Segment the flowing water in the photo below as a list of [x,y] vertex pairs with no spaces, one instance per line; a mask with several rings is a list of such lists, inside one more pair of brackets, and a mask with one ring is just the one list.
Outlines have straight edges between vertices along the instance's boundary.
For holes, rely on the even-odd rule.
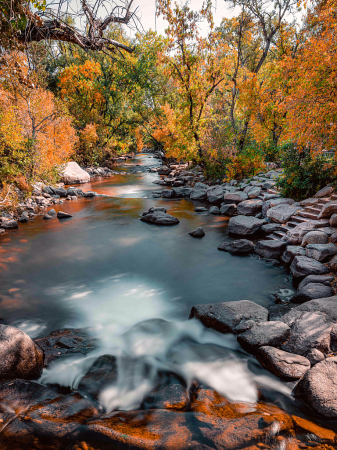
[[[195,379],[215,389],[230,400],[254,402],[258,399],[258,387],[268,391],[270,400],[285,399],[290,402],[290,388],[266,372],[251,358],[240,349],[234,337],[208,330],[195,320],[187,320],[192,306],[198,304],[248,299],[266,307],[272,305],[271,294],[278,292],[289,294],[292,287],[287,272],[280,266],[276,267],[254,256],[240,257],[217,251],[218,244],[230,239],[227,232],[228,217],[196,213],[193,209],[199,204],[183,199],[152,199],[151,192],[160,188],[152,182],[158,179],[157,173],[130,173],[137,171],[137,164],[148,166],[159,164],[158,160],[146,154],[138,156],[122,169],[128,173],[93,182],[82,187],[84,191],[91,190],[108,196],[65,202],[54,209],[72,213],[73,218],[66,220],[43,220],[41,216],[11,232],[1,239],[0,314],[4,323],[18,327],[34,338],[41,337],[61,328],[88,328],[88,332],[99,340],[99,348],[91,355],[58,361],[45,370],[40,382],[75,387],[99,355],[110,354],[118,358],[118,379],[112,386],[103,386],[99,398],[104,411],[136,409],[155,385],[159,372],[164,370],[178,374],[188,385]],[[165,206],[169,213],[179,218],[179,225],[170,227],[155,226],[139,221],[141,214],[152,206]],[[201,225],[207,235],[202,239],[193,239],[188,232]],[[131,357],[133,362],[126,364],[125,357]]]

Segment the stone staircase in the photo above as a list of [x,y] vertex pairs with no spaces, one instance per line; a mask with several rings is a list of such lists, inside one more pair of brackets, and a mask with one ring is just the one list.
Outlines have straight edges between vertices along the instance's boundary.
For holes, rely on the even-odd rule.
[[[289,230],[304,222],[314,220],[318,220],[318,216],[321,210],[325,204],[331,201],[337,201],[337,193],[330,196],[332,197],[324,198],[320,198],[315,205],[306,207],[290,218],[292,219],[282,226],[283,229],[275,232],[267,236],[266,235],[266,239],[281,240],[286,234]],[[263,199],[263,196],[258,197]]]

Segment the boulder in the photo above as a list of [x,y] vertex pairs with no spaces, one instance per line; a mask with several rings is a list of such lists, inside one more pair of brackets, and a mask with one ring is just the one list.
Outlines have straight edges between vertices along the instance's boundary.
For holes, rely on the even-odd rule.
[[252,241],[244,239],[240,239],[234,241],[222,243],[218,248],[218,250],[224,251],[228,252],[232,254],[247,254],[253,251],[254,249],[254,245]]
[[279,205],[269,208],[267,212],[267,217],[268,217],[275,222],[280,223],[284,223],[288,222],[293,215],[297,212],[302,209],[301,207],[288,205],[289,204],[279,204]]
[[324,314],[328,317],[331,322],[337,322],[337,295],[332,297],[312,300],[294,308],[286,314],[280,319],[289,325],[295,321],[299,317],[300,313],[305,312],[316,312]]
[[262,200],[253,199],[249,199],[239,203],[237,207],[237,214],[242,215],[250,216],[254,216],[262,211],[262,207],[263,203]]
[[58,188],[54,188],[55,194],[60,196],[61,197],[66,198],[67,196],[67,190],[65,188],[61,187],[56,187]]
[[[289,316],[285,315],[280,320],[286,323],[291,329],[291,334],[289,340],[280,347],[286,351],[304,356],[309,351],[314,348],[319,350],[323,353],[328,353],[330,350],[330,337],[333,323],[326,314],[319,312],[298,311],[298,310]],[[307,302],[306,305],[311,302]]]
[[55,209],[50,209],[47,213],[48,215],[53,217],[56,216],[56,212]]
[[305,256],[295,256],[293,261],[290,267],[290,271],[295,278],[302,277],[313,274],[318,275],[329,273],[329,268],[323,264],[317,261],[312,259]]
[[333,214],[330,218],[330,221],[329,222],[331,227],[332,227],[336,228],[337,226],[337,214]]
[[193,210],[196,212],[208,212],[208,209],[204,207],[197,207]]
[[141,221],[158,225],[174,225],[179,223],[179,219],[159,210],[155,210],[147,213],[140,218]]
[[46,213],[43,217],[44,220],[49,220],[53,218],[53,217],[47,214]]
[[43,351],[38,347],[35,344],[27,334],[17,328],[0,324],[0,380],[11,380],[17,378],[25,379],[27,380],[39,378],[42,372],[43,366]]
[[264,346],[259,348],[256,354],[256,357],[263,367],[278,377],[284,380],[289,381],[300,379],[310,368],[310,361],[305,357],[278,349],[271,346]]
[[317,192],[314,196],[314,198],[319,198],[328,197],[332,194],[333,190],[334,189],[330,186],[326,186]]
[[209,210],[209,213],[215,215],[220,215],[221,213],[218,207],[216,206],[211,206]]
[[250,199],[253,199],[258,198],[261,193],[262,190],[261,187],[253,187],[247,192],[249,200]]
[[309,232],[315,229],[323,227],[329,227],[329,221],[325,219],[320,220],[312,220],[301,223],[292,229],[287,232],[286,239],[289,244],[293,245],[297,245],[301,244],[304,236]]
[[170,189],[166,189],[162,191],[161,194],[163,198],[170,198],[174,197],[174,191]]
[[248,199],[248,195],[246,193],[239,191],[238,192],[230,193],[225,193],[223,199],[224,203],[227,204],[233,204],[233,203],[237,204]]
[[328,242],[328,236],[325,232],[316,230],[318,231],[310,231],[304,235],[301,245],[304,247],[308,244],[327,244]]
[[223,215],[229,216],[233,216],[237,214],[237,207],[235,203],[231,203],[233,204],[228,204],[222,205],[220,209],[220,213]]
[[261,220],[254,217],[240,215],[235,217],[230,218],[229,223],[228,229],[230,233],[240,235],[252,235],[259,231],[264,223],[264,220]]
[[311,349],[306,353],[305,357],[310,361],[311,365],[312,366],[313,366],[319,362],[323,361],[325,358],[324,354],[318,350],[316,349]]
[[333,256],[337,254],[337,247],[336,245],[332,243],[327,243],[329,244],[311,244],[307,245],[306,250],[306,256],[320,262],[326,261],[328,257]]
[[313,368],[306,372],[304,376],[295,387],[294,392],[295,397],[304,401],[319,414],[331,419],[337,419],[337,392],[336,388],[337,372],[337,356],[328,358],[323,361],[316,364]]
[[288,245],[281,257],[282,262],[286,264],[290,264],[293,260],[295,256],[305,256],[306,254],[305,250],[304,248],[300,246],[296,246]]
[[281,256],[283,251],[286,246],[286,243],[281,241],[275,240],[262,240],[257,242],[255,246],[255,253],[264,258],[271,259],[277,259]]
[[4,229],[14,229],[18,228],[18,224],[17,221],[6,217],[0,217],[0,227]]
[[99,356],[89,370],[81,380],[78,387],[78,391],[86,396],[88,395],[93,398],[97,400],[99,399],[99,395],[102,390],[109,385],[110,385],[117,381],[117,365],[116,358],[111,355],[103,355]]
[[256,353],[256,352],[260,347],[265,346],[279,347],[289,338],[290,334],[290,327],[284,323],[279,321],[270,321],[268,322],[261,322],[256,325],[248,330],[242,333],[238,337],[238,341],[244,349],[252,353]]
[[204,232],[202,227],[199,227],[194,230],[188,233],[193,237],[197,238],[201,238],[205,236],[205,232]]
[[275,232],[276,231],[280,231],[284,228],[281,224],[275,223],[267,223],[269,224],[262,225],[261,230],[267,234],[270,234]]
[[273,207],[278,206],[282,204],[283,205],[287,204],[290,205],[296,202],[293,199],[289,198],[284,198],[278,197],[280,198],[273,199],[270,201],[271,207]]
[[90,182],[90,175],[85,171],[75,162],[68,162],[63,172],[63,180],[65,184],[79,184],[86,183]]
[[330,218],[333,214],[337,213],[337,201],[332,201],[330,202],[325,204],[322,209],[318,216],[318,219]]
[[324,298],[334,296],[334,291],[332,287],[324,284],[318,283],[309,283],[304,286],[298,289],[297,293],[292,297],[291,301],[294,303],[303,303],[309,301],[313,299]]
[[331,242],[335,243],[336,245],[337,241],[337,233],[333,233],[330,237]]
[[199,188],[195,188],[191,191],[190,198],[191,200],[200,201],[206,201],[207,199],[207,195],[206,190],[204,190]]
[[95,192],[91,191],[86,191],[88,192],[83,192],[82,196],[86,198],[91,198],[96,196],[97,194]]
[[334,276],[330,275],[309,275],[302,280],[298,287],[298,289],[301,289],[310,283],[319,283],[324,284],[328,286],[331,286],[331,282],[334,280]]
[[62,219],[63,219],[74,217],[70,214],[62,211],[58,211],[57,214],[57,218]]
[[152,207],[145,213],[142,214],[144,215],[148,214],[147,213],[160,212],[166,213],[167,211],[165,207]]
[[319,199],[317,198],[308,198],[310,199],[306,199],[300,202],[300,205],[303,207],[308,207],[313,206],[318,203]]
[[222,200],[224,195],[222,186],[216,185],[217,186],[213,186],[207,189],[206,194],[207,192],[207,198],[208,202],[213,204],[217,203],[221,203]]
[[236,301],[219,303],[203,304],[192,307],[189,318],[195,318],[201,321],[205,327],[214,329],[222,333],[232,333],[237,334],[242,329],[242,325],[247,322],[254,321],[256,323],[267,321],[269,314],[267,309],[255,303],[248,300],[242,300],[240,301]]

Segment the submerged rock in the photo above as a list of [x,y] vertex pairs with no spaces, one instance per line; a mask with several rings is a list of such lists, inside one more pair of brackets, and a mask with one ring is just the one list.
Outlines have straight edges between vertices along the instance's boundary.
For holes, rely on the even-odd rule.
[[140,220],[148,223],[152,223],[158,225],[174,225],[179,223],[179,219],[170,215],[163,211],[156,208],[151,211],[151,207],[150,210],[144,214],[143,215],[140,219]]
[[12,380],[16,378],[26,379],[27,380],[40,378],[43,366],[43,353],[41,349],[35,345],[35,344],[27,334],[17,328],[0,324],[0,380]]
[[224,251],[228,252],[232,254],[246,254],[251,253],[254,249],[254,245],[252,241],[245,239],[240,239],[234,241],[222,243],[218,248],[218,250]]
[[223,333],[237,333],[237,329],[243,322],[254,321],[255,323],[267,321],[269,313],[267,309],[255,303],[248,300],[237,301],[197,305],[192,307],[189,318],[196,318],[202,322],[206,327],[211,328]]

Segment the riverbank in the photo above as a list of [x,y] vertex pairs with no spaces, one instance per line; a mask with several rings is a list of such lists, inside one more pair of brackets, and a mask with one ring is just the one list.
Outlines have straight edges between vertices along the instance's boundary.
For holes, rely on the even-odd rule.
[[[72,330],[52,333],[49,337],[43,338],[46,333],[40,332],[39,337],[35,342],[44,353],[44,367],[50,369],[50,374],[56,376],[55,381],[44,386],[37,390],[35,382],[27,381],[23,383],[16,382],[9,392],[7,387],[11,382],[6,383],[6,397],[13,404],[15,398],[20,399],[20,392],[27,392],[28,403],[27,410],[31,419],[31,431],[35,430],[39,436],[42,430],[39,426],[36,417],[41,417],[40,412],[45,414],[46,410],[40,410],[39,404],[44,395],[52,400],[53,398],[61,395],[60,403],[56,403],[58,409],[66,411],[60,416],[59,441],[56,445],[62,446],[66,442],[73,446],[80,445],[81,439],[95,447],[94,442],[99,442],[101,447],[115,445],[133,445],[137,448],[142,445],[148,448],[155,444],[165,448],[169,441],[164,439],[173,439],[171,432],[165,437],[153,437],[152,441],[140,441],[149,437],[144,436],[144,422],[161,436],[160,431],[163,427],[163,422],[161,418],[170,416],[172,420],[172,427],[178,427],[180,441],[172,441],[175,447],[181,442],[181,448],[188,446],[200,448],[201,442],[207,446],[227,445],[231,448],[242,448],[259,443],[267,444],[265,448],[277,448],[278,443],[283,441],[283,446],[295,445],[302,446],[314,442],[307,437],[308,433],[314,433],[314,426],[323,444],[334,446],[335,434],[319,427],[310,421],[307,416],[301,415],[300,410],[283,412],[281,417],[276,414],[276,406],[269,403],[273,402],[267,388],[256,379],[251,384],[258,384],[259,399],[268,403],[266,411],[262,405],[251,400],[248,410],[243,404],[228,402],[224,394],[214,397],[215,387],[210,378],[203,376],[206,382],[190,387],[178,377],[178,381],[171,378],[169,374],[163,376],[156,389],[151,389],[145,403],[129,412],[119,413],[115,412],[111,415],[101,412],[102,398],[98,399],[95,393],[94,381],[99,380],[99,388],[108,387],[118,372],[126,381],[127,377],[123,370],[123,361],[117,360],[117,372],[110,348],[99,360],[88,376],[92,380],[81,383],[81,387],[69,389],[52,387],[53,383],[61,383],[55,367],[49,365],[53,361],[59,365],[62,373],[67,373],[68,364],[62,365],[63,358],[81,354],[85,355],[95,350],[98,341],[92,338],[92,333],[89,329],[87,334],[82,331],[74,333],[72,325]],[[210,206],[205,203],[194,203],[194,208],[189,201],[162,198],[158,200],[144,199],[144,195],[151,198],[151,189],[145,195],[142,190],[139,195],[143,197],[141,204],[148,207],[156,205],[167,208],[170,215],[179,217],[180,223],[176,228],[165,228],[153,227],[138,221],[144,207],[134,211],[135,202],[131,199],[127,203],[117,200],[112,204],[112,197],[101,197],[99,201],[89,202],[80,199],[76,202],[65,202],[65,210],[72,213],[71,205],[78,205],[77,212],[71,220],[58,225],[58,221],[46,221],[44,229],[51,229],[45,242],[52,247],[51,254],[53,258],[50,277],[48,281],[48,290],[51,290],[51,282],[54,278],[61,263],[64,268],[58,284],[53,287],[53,292],[64,292],[55,303],[67,304],[77,302],[81,309],[77,309],[77,315],[84,308],[87,295],[89,299],[88,304],[93,303],[95,307],[88,316],[87,324],[90,328],[95,322],[95,311],[107,314],[105,303],[97,303],[104,294],[100,292],[99,296],[90,300],[90,291],[94,290],[93,286],[85,285],[84,278],[92,278],[94,266],[98,264],[100,259],[106,260],[103,252],[107,251],[118,264],[118,271],[112,273],[107,270],[112,260],[99,267],[100,277],[97,284],[102,286],[103,279],[111,277],[111,286],[105,286],[109,293],[115,292],[119,285],[113,281],[125,277],[125,268],[132,266],[132,270],[139,272],[139,268],[147,265],[147,271],[154,275],[157,269],[162,275],[162,281],[173,277],[172,283],[178,285],[177,294],[171,296],[175,299],[177,295],[184,296],[184,287],[179,284],[179,276],[191,280],[194,276],[195,281],[189,284],[187,291],[191,291],[193,285],[197,286],[191,294],[190,306],[211,300],[222,307],[230,292],[231,277],[233,281],[232,299],[248,298],[256,300],[253,291],[256,287],[261,296],[263,288],[263,281],[259,276],[265,271],[274,273],[278,272],[282,273],[282,268],[274,267],[272,261],[261,260],[260,266],[250,266],[258,260],[257,254],[251,258],[246,258],[217,251],[217,246],[226,235],[218,234],[218,230],[227,230],[226,224],[229,220],[228,216],[194,212],[195,206],[199,205]],[[140,306],[140,312],[135,313],[139,321],[143,320],[142,310],[146,308],[147,302],[157,295],[154,286],[142,288],[137,285],[145,284],[143,279],[141,283],[135,284],[129,281],[129,289],[123,293],[118,290],[117,303],[122,299],[121,305],[122,317],[132,315],[134,309]],[[154,336],[154,341],[149,341],[154,349],[154,342],[170,341],[169,336],[177,336],[176,324],[168,317],[168,326],[165,321],[141,322],[140,327],[133,327],[127,336],[134,336],[135,342],[142,342],[141,336]],[[215,357],[208,345],[206,353],[220,363],[219,367],[210,369],[209,373],[219,373],[219,389],[225,384],[235,391],[245,391],[248,385],[244,384],[237,390],[237,382],[242,374],[239,363],[234,359],[226,365],[224,353]],[[186,332],[196,324],[196,319],[183,323],[183,327],[187,334],[177,348],[168,351],[160,348],[160,355],[172,354],[176,356],[179,351],[184,361],[192,365],[193,360],[188,357],[186,353],[181,350],[185,346],[184,341],[192,338],[192,334]],[[255,305],[260,311],[258,319],[252,313],[250,318],[242,316],[239,322],[242,333],[244,327],[254,324],[268,321],[267,303],[266,308],[260,305]],[[95,258],[92,264],[81,278],[76,270],[77,266],[82,265],[81,258],[86,258],[86,242],[91,241],[97,237],[93,244],[93,253],[90,253],[90,259]],[[102,218],[110,214],[116,208],[118,215],[114,216],[114,222],[120,223],[125,232],[122,236],[116,237],[116,230],[112,229],[110,224],[104,233],[102,226]],[[78,411],[82,411],[82,397],[87,399],[85,405],[89,408],[84,411],[85,420],[79,424],[78,419],[72,420],[67,413],[65,405],[72,401]],[[139,251],[138,256],[133,263],[130,250],[137,245],[138,240],[144,237],[140,235],[140,230],[144,230],[154,243],[155,252],[151,252],[150,241],[146,241]],[[234,277],[246,278],[248,266],[254,267],[253,276],[250,280],[251,289],[247,278],[248,288],[245,293],[240,293],[240,280]],[[25,422],[21,422],[19,418],[11,416],[7,420],[13,420],[16,426],[6,428],[8,442],[14,438],[14,430],[25,426]],[[187,234],[197,225],[202,225],[206,232],[206,236],[202,240],[196,241]],[[54,419],[56,413],[55,409],[49,411],[41,425],[54,437],[55,428],[50,428],[50,424]],[[144,177],[150,182],[155,180],[155,174],[152,167],[151,171],[134,174],[132,180],[136,183]],[[234,340],[228,335],[220,335],[218,345],[234,346]],[[141,296],[131,307],[127,302],[133,290],[141,290]],[[125,182],[125,190],[118,190],[118,196],[123,196],[122,192],[137,193],[138,184],[134,185],[134,189],[129,189],[130,177]],[[200,266],[193,266],[191,274],[184,269],[192,265],[192,260],[185,258],[191,254],[193,261],[200,258]],[[50,316],[55,315],[51,301],[53,297],[49,296],[46,313]],[[121,238],[123,246],[110,248],[109,236],[113,241]],[[107,329],[112,319],[116,318],[116,312],[114,309],[112,316],[108,316],[108,320],[99,329]],[[136,430],[128,427],[133,418],[142,422]],[[201,419],[212,430],[211,434],[206,433],[197,420]],[[243,311],[230,314],[227,310],[225,317],[232,317],[233,324]],[[217,271],[217,263],[221,267],[229,271],[233,267],[230,278],[225,279],[225,270]],[[48,274],[34,266],[38,273],[34,283],[39,283],[38,279]],[[77,438],[74,434],[66,436],[60,429],[71,429],[81,437]],[[222,279],[219,294],[212,288],[212,284]],[[79,285],[77,289],[72,289],[70,281],[76,275]],[[273,435],[272,430],[285,420],[287,425],[281,425],[282,430]],[[29,238],[37,252],[38,247],[35,233]],[[231,432],[226,432],[237,426],[239,431],[230,442]],[[272,416],[268,425],[259,428],[259,422],[268,423],[264,421],[268,415]],[[99,192],[99,182],[94,182],[89,188]],[[107,187],[103,190],[111,195],[117,195],[114,186],[110,192]],[[121,422],[123,417],[125,418],[123,428],[120,433],[116,430]],[[112,379],[104,381],[105,373],[114,373]],[[53,243],[56,230],[60,230],[60,239]],[[161,334],[166,327],[170,327],[165,338],[161,338]],[[153,410],[159,411],[154,416],[158,418],[157,423],[151,419]],[[131,220],[126,223],[123,218],[127,210]],[[127,261],[123,265],[121,261],[121,253],[126,254]],[[233,371],[235,381],[229,381],[227,375]],[[61,247],[62,238],[68,242],[69,252],[66,246]],[[160,310],[156,309],[153,317],[162,317]],[[72,260],[73,246],[79,250],[75,253],[76,258]],[[139,257],[145,253],[150,253],[148,258],[143,260]],[[16,295],[15,300],[20,302],[19,291],[10,295]],[[39,412],[33,417],[30,412],[37,408]],[[41,228],[42,223],[37,220],[35,229]],[[210,247],[204,257],[201,249],[209,247]],[[22,275],[16,274],[14,280],[22,280]],[[210,362],[197,362],[206,368]],[[94,231],[88,238],[87,231],[94,227]],[[5,299],[1,299],[1,306],[4,313]],[[96,421],[100,422],[94,425],[95,432],[93,435],[91,426]],[[211,283],[202,288],[208,277]],[[245,303],[244,313],[251,311]],[[174,300],[175,305],[179,305],[183,300]],[[177,366],[176,370],[181,374],[182,366]],[[215,419],[219,422],[218,428],[214,428]],[[98,211],[102,211],[105,216],[97,216]],[[180,316],[187,319],[189,313],[185,313]],[[229,237],[226,242],[230,244],[234,241]],[[250,236],[254,245],[257,245],[254,237]],[[109,337],[109,342],[115,342],[115,338]],[[202,379],[202,375],[199,370],[197,378]],[[98,412],[90,410],[93,404]],[[69,428],[64,426],[69,422],[73,424]],[[186,221],[186,217],[191,217],[194,221]],[[131,341],[125,336],[129,348]],[[88,208],[88,213],[81,212],[84,208]],[[211,260],[210,272],[206,270]],[[132,224],[136,224],[135,231],[132,231]],[[200,332],[204,333],[204,328],[200,326]],[[272,378],[266,384],[272,385]],[[115,421],[110,422],[111,417],[115,417]],[[304,429],[299,426],[302,420]],[[172,259],[170,259],[170,252],[172,248]],[[31,264],[34,264],[34,258],[31,258]],[[164,260],[164,264],[160,265],[160,260]],[[14,283],[9,290],[15,286],[20,287]],[[51,330],[58,329],[51,325]],[[132,364],[127,364],[131,371]],[[123,176],[115,175],[122,180]],[[181,247],[181,253],[176,253]],[[239,307],[241,302],[235,302]],[[151,303],[151,309],[156,305]],[[234,347],[240,353],[239,347]],[[155,400],[158,394],[160,400]],[[43,438],[37,438],[43,443]],[[68,260],[74,265],[67,264]],[[187,394],[188,402],[184,399]],[[243,434],[242,429],[248,430]],[[58,254],[58,247],[60,247],[60,254]],[[27,302],[25,298],[22,306]],[[208,389],[209,383],[213,387]],[[95,355],[92,361],[97,360]],[[316,416],[313,421],[319,420]],[[80,349],[82,341],[84,346]],[[326,422],[324,427],[329,427]],[[284,307],[288,305],[276,305]],[[195,333],[192,339],[196,339]],[[211,405],[209,411],[207,405]],[[222,409],[220,414],[219,405]],[[257,433],[258,428],[262,431]],[[103,402],[105,406],[109,403]],[[21,228],[25,230],[25,225]],[[197,283],[201,279],[202,283]],[[148,334],[143,334],[148,330]],[[88,368],[83,371],[88,372]],[[232,392],[228,392],[229,397]],[[128,440],[124,437],[128,435]],[[86,220],[84,225],[84,216]],[[217,230],[217,234],[213,233]],[[193,375],[197,372],[193,371]],[[218,412],[221,416],[217,416]]]

